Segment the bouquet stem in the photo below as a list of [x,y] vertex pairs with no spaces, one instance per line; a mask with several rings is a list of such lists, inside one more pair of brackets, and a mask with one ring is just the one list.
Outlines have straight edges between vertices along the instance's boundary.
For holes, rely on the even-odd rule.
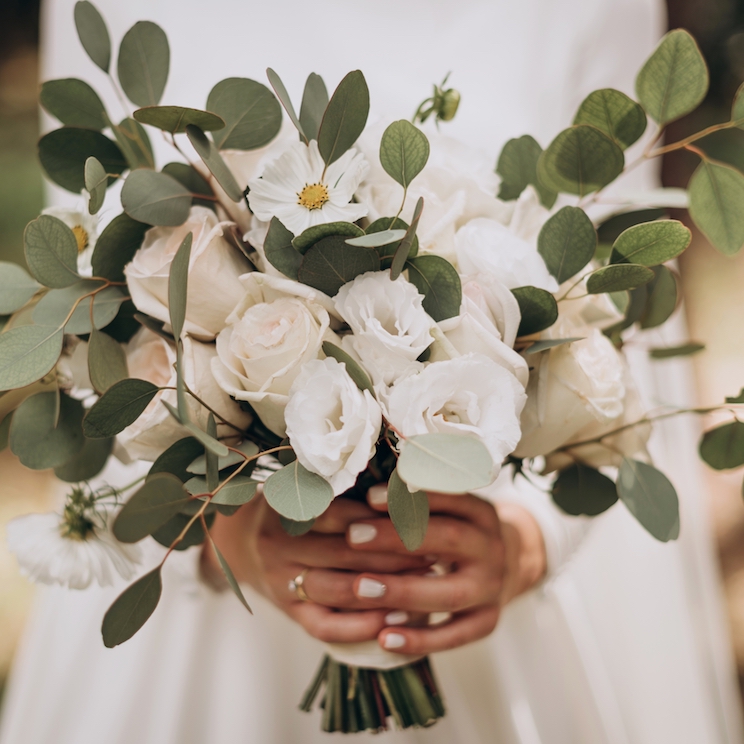
[[333,660],[329,655],[325,655],[313,680],[300,703],[300,709],[309,713],[323,686],[325,689],[319,706],[323,709],[322,730],[329,732],[354,733],[364,731],[380,732],[389,728],[387,719],[392,718],[397,728],[427,727],[432,725],[446,713],[428,657],[407,665],[387,670],[350,666]]

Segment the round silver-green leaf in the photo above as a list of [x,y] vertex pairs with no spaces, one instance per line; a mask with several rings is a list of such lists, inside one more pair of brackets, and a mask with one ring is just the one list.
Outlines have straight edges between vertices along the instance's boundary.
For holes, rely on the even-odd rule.
[[390,476],[388,487],[388,511],[396,531],[407,550],[412,551],[416,550],[422,545],[427,531],[429,515],[429,505],[427,493],[419,490],[410,491],[408,486],[402,481],[396,469]]
[[711,467],[717,470],[722,470],[736,468],[744,464],[744,422],[734,421],[706,432],[701,441],[699,449],[701,458]]
[[121,197],[122,205],[129,216],[133,219],[150,225],[165,226],[177,226],[183,224],[188,217],[192,201],[192,194],[172,177],[164,173],[143,169],[131,172],[123,185]]
[[654,279],[654,273],[650,268],[636,264],[616,264],[601,268],[589,275],[586,286],[589,294],[605,293],[631,289],[644,285]]
[[58,360],[62,350],[63,338],[63,331],[60,327],[48,326],[28,325],[14,328],[0,334],[0,390],[9,390],[24,387],[38,381],[51,371]]
[[303,522],[313,519],[323,513],[331,503],[334,495],[331,486],[320,476],[307,470],[297,460],[271,475],[264,484],[264,496],[271,507],[282,516],[297,522]]
[[552,497],[556,504],[566,513],[576,516],[580,515],[595,516],[607,510],[619,500],[615,483],[596,469],[577,463],[560,472],[552,488]]
[[102,625],[102,634],[104,645],[108,648],[112,648],[128,640],[141,628],[157,607],[162,591],[161,565],[160,565],[130,586],[118,597],[105,614]]
[[108,181],[107,173],[99,161],[95,157],[91,157],[86,160],[84,168],[84,173],[85,187],[89,194],[88,208],[89,214],[96,214],[104,203]]
[[332,164],[353,146],[365,127],[369,111],[369,90],[362,71],[357,70],[349,73],[342,79],[333,94],[324,113],[318,134],[318,148],[326,165]]
[[43,83],[39,95],[39,102],[48,112],[66,126],[86,128],[100,131],[108,126],[109,122],[103,103],[93,88],[84,81],[74,78],[69,78],[48,81]]
[[594,255],[597,242],[597,234],[590,219],[581,208],[566,206],[550,217],[543,226],[538,237],[538,251],[543,258],[549,271],[560,284],[574,276],[589,263]]
[[440,256],[427,255],[410,258],[405,262],[405,267],[408,271],[408,279],[424,297],[423,304],[424,310],[437,322],[459,315],[462,298],[462,286],[458,273],[448,261]]
[[114,439],[91,439],[85,438],[82,449],[69,460],[54,469],[55,476],[62,481],[76,483],[90,480],[101,472],[107,463],[113,449]]
[[302,283],[315,288],[330,296],[334,296],[342,286],[359,275],[369,271],[377,271],[380,267],[379,255],[372,249],[346,245],[344,236],[331,236],[322,239],[311,247],[304,255],[298,270],[298,280]]
[[99,393],[103,393],[114,384],[128,377],[127,361],[123,346],[109,335],[96,329],[92,330],[88,344],[88,369],[91,382],[95,390]]
[[593,126],[608,134],[621,148],[625,149],[637,141],[646,129],[647,123],[646,113],[640,105],[618,90],[608,88],[594,91],[587,96],[582,103],[574,119],[574,125],[585,124]]
[[109,71],[111,56],[111,45],[109,33],[104,20],[94,5],[86,0],[81,0],[75,4],[74,17],[77,32],[82,45],[91,60],[101,69],[105,72]]
[[41,215],[27,225],[24,234],[25,255],[27,263],[32,274],[36,279],[47,287],[56,288],[66,287],[80,281],[77,269],[78,245],[74,233],[64,222],[50,215]]
[[610,259],[611,263],[633,263],[651,267],[664,263],[677,257],[689,246],[691,239],[691,231],[680,222],[675,220],[659,220],[652,222],[642,223],[629,228],[620,234],[614,243]]
[[174,134],[179,133],[184,133],[189,124],[199,127],[202,131],[209,132],[219,130],[225,127],[225,121],[219,116],[211,112],[192,108],[177,106],[149,106],[135,111],[133,115],[135,119],[141,123],[149,125]]
[[398,120],[389,125],[382,136],[380,147],[380,162],[385,171],[405,189],[425,166],[429,158],[430,146],[427,138],[421,130],[406,120]]
[[10,262],[0,261],[0,315],[8,315],[14,313],[26,304],[36,293],[41,287],[21,266]]
[[134,378],[129,378],[116,383],[106,391],[87,413],[83,422],[83,429],[86,436],[90,438],[105,438],[114,436],[131,424],[138,418],[159,390],[157,386],[147,381]]
[[127,31],[120,44],[117,69],[119,81],[124,92],[129,100],[141,107],[157,105],[160,101],[168,78],[170,58],[170,50],[166,34],[157,24],[147,21],[140,21]]
[[553,295],[545,290],[531,286],[513,288],[512,293],[518,301],[521,315],[517,336],[528,336],[546,329],[554,324],[558,317],[558,308],[557,303]]

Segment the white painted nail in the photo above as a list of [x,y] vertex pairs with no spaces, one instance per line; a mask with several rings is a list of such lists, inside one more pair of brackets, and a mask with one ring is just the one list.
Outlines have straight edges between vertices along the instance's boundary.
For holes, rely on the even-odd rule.
[[368,499],[370,503],[377,506],[381,506],[387,504],[387,486],[384,484],[378,484],[371,487],[368,492]]
[[376,580],[367,578],[362,578],[359,583],[357,594],[359,597],[366,598],[381,598],[386,593],[386,586],[382,583]]
[[384,643],[384,648],[389,649],[398,649],[404,646],[406,642],[406,639],[404,635],[396,633],[389,633],[385,636]]
[[407,612],[403,611],[392,611],[384,617],[386,625],[402,625],[409,621],[409,616]]
[[372,525],[362,523],[350,525],[349,532],[349,539],[352,544],[358,544],[370,542],[377,536],[377,529]]

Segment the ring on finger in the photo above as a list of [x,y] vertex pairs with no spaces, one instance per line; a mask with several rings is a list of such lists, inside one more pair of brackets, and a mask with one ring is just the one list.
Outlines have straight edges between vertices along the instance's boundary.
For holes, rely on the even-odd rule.
[[300,574],[288,582],[288,587],[289,591],[293,592],[299,600],[304,602],[311,601],[304,587],[304,583],[307,575],[310,569],[306,567],[302,570]]

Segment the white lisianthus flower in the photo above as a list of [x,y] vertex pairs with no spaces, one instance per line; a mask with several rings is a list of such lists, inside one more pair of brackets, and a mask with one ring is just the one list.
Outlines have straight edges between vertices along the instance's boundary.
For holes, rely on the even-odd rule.
[[483,354],[468,354],[457,358],[429,364],[419,374],[405,378],[394,385],[384,400],[385,415],[392,425],[405,436],[437,432],[474,435],[480,439],[488,449],[494,461],[493,478],[497,476],[504,458],[512,452],[520,438],[520,415],[526,400],[524,388],[513,374]]
[[402,276],[391,282],[389,270],[364,273],[340,288],[335,298],[336,311],[351,327],[353,334],[344,338],[344,345],[349,345],[359,358],[375,384],[389,385],[401,376],[422,366],[416,360],[432,342],[431,330],[435,323],[424,309],[422,303],[423,297],[411,283]]
[[[152,461],[173,443],[189,434],[171,415],[161,401],[165,401],[175,407],[177,403],[176,390],[162,390],[155,395],[138,419],[120,433],[117,438],[119,443],[131,458]],[[211,373],[211,362],[216,354],[216,346],[199,342],[186,335],[183,339],[183,371],[186,385],[209,406],[231,423],[243,429],[250,425],[250,416],[218,386]],[[130,377],[146,380],[161,387],[176,387],[176,373],[174,367],[176,356],[175,348],[164,339],[151,331],[143,327],[125,347]],[[205,430],[209,412],[191,396],[187,394],[187,403],[192,421]],[[233,429],[222,422],[217,418],[217,434],[222,437],[235,433]]]
[[372,455],[380,432],[382,417],[380,406],[369,392],[360,390],[347,373],[345,365],[332,358],[309,361],[302,368],[291,389],[285,413],[287,435],[301,465],[328,480],[336,497],[353,486],[359,473],[363,471]]
[[62,207],[50,207],[42,210],[42,214],[51,216],[60,220],[71,229],[76,238],[78,250],[77,269],[79,274],[84,277],[92,277],[92,270],[91,259],[98,235],[98,216],[88,214],[87,209],[81,210]]
[[308,145],[296,141],[278,158],[266,166],[261,177],[250,180],[248,200],[251,210],[261,221],[269,222],[275,215],[293,234],[298,235],[311,226],[337,221],[353,222],[367,215],[367,207],[350,201],[369,167],[363,155],[352,148],[326,168],[318,149],[317,141],[311,140]]
[[[218,385],[235,399],[248,401],[266,426],[281,436],[285,434],[284,411],[290,390],[303,364],[322,356],[322,344],[326,339],[338,344],[338,339],[330,329],[330,316],[325,307],[314,299],[317,292],[298,283],[265,276],[254,279],[250,273],[244,279],[246,290],[243,300],[229,317],[227,326],[217,337],[217,354],[212,363],[212,373]],[[309,290],[306,297],[281,291],[280,286],[300,293],[304,289]]]
[[211,340],[224,328],[226,318],[241,299],[243,292],[238,276],[250,270],[250,264],[235,245],[224,236],[233,223],[219,222],[214,212],[204,207],[192,207],[187,222],[177,227],[155,227],[147,231],[143,244],[125,270],[128,287],[133,301],[140,311],[166,323],[170,322],[168,304],[168,282],[171,263],[183,240],[189,232],[194,233],[189,263],[187,304],[184,331],[203,340]]

